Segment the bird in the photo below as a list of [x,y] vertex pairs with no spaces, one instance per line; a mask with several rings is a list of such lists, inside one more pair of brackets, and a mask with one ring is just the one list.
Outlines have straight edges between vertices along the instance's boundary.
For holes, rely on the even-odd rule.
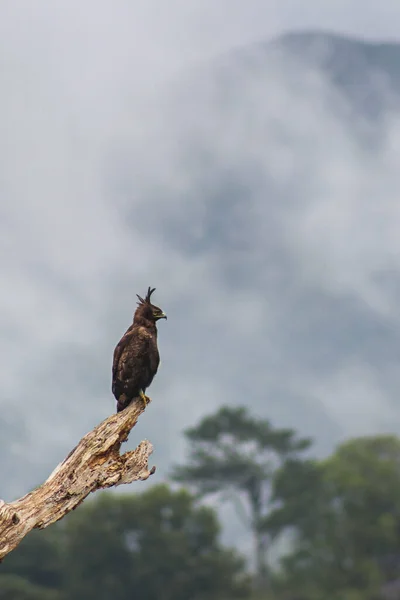
[[156,288],[149,287],[144,299],[136,293],[139,302],[133,317],[133,322],[117,344],[114,351],[112,369],[112,392],[117,402],[117,413],[122,411],[136,398],[140,397],[146,406],[147,400],[145,392],[152,382],[157,372],[160,361],[157,340],[157,328],[156,323],[161,319],[167,319],[167,315],[157,306],[151,303],[151,297]]

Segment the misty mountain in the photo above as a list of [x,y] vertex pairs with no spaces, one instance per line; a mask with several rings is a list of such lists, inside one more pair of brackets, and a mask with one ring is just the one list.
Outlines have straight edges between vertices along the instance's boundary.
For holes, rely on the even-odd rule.
[[[332,84],[351,104],[351,115],[363,116],[373,120],[383,116],[385,111],[397,109],[400,90],[400,44],[368,41],[328,32],[316,31],[303,31],[284,34],[273,40],[234,50],[229,54],[215,61],[221,78],[221,94],[231,69],[236,69],[238,65],[249,71],[264,69],[269,64],[283,61],[302,74],[318,72]],[[216,66],[208,65],[207,69],[209,74]]]
[[267,48],[272,46],[294,55],[298,59],[304,62],[320,68],[344,91],[348,91],[350,96],[354,90],[385,82],[389,89],[395,93],[399,93],[400,87],[400,45],[395,43],[374,42],[356,39],[331,33],[317,32],[303,32],[301,33],[287,33],[271,44],[267,44]]
[[289,33],[280,37],[275,41],[264,45],[266,55],[273,51],[280,51],[292,57],[303,65],[319,70],[350,100],[354,103],[354,109],[363,115],[373,119],[377,118],[385,112],[383,111],[397,109],[400,90],[400,45],[393,43],[372,42],[354,39],[336,34],[323,32],[301,32],[299,33]]

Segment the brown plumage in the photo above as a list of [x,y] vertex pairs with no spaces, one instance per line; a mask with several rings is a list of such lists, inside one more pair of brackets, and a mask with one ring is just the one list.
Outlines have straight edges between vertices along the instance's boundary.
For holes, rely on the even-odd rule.
[[134,314],[133,323],[124,334],[114,351],[112,373],[112,391],[117,401],[117,413],[122,410],[131,403],[134,398],[141,397],[146,404],[145,391],[150,385],[157,371],[160,361],[157,343],[157,330],[156,323],[159,319],[168,318],[161,309],[150,302],[150,298],[155,289],[149,287],[145,300],[138,295],[139,300],[138,307]]

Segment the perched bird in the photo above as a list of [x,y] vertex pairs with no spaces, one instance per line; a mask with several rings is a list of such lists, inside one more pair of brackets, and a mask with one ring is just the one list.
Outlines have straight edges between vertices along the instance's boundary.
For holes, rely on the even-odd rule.
[[156,322],[161,319],[167,319],[166,314],[158,307],[152,304],[150,300],[151,296],[155,290],[149,287],[145,299],[137,295],[139,302],[133,318],[133,323],[127,330],[115,348],[113,357],[112,378],[112,391],[117,401],[117,412],[121,411],[131,403],[134,398],[141,397],[146,405],[147,403],[145,393],[147,387],[149,387],[158,369],[160,360],[157,343],[157,331]]

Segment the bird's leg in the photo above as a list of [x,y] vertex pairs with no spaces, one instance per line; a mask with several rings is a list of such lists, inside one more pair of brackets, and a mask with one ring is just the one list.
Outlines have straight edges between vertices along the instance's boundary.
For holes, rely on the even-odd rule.
[[147,406],[147,399],[145,394],[142,389],[141,389],[139,393],[140,396],[144,403],[145,407]]

